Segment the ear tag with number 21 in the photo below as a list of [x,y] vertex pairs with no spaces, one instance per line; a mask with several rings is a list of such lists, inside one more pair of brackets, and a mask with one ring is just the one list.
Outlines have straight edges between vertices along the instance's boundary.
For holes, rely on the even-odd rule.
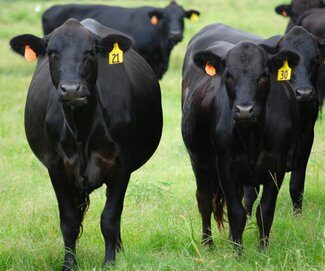
[[288,64],[288,62],[289,61],[285,60],[283,65],[278,71],[277,81],[287,81],[291,80],[291,71],[292,71]]
[[112,51],[109,53],[109,57],[108,61],[110,65],[114,64],[118,64],[123,63],[123,51],[119,48],[118,43],[114,43]]

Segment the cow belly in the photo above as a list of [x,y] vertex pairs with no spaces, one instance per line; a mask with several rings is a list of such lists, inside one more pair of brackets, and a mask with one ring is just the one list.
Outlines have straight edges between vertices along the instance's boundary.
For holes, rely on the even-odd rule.
[[241,156],[233,161],[233,167],[235,170],[236,174],[241,182],[246,185],[250,185],[255,186],[259,185],[264,184],[271,178],[272,178],[272,174],[275,170],[274,163],[272,163],[272,157],[266,152],[261,152],[256,161],[251,160],[245,155]]
[[74,185],[85,191],[89,193],[99,187],[104,183],[107,182],[109,172],[111,172],[115,165],[115,157],[108,158],[103,156],[97,152],[92,152],[86,162],[86,165],[82,166],[80,165],[78,155],[76,154],[72,156],[64,158],[64,167],[66,172],[74,183]]

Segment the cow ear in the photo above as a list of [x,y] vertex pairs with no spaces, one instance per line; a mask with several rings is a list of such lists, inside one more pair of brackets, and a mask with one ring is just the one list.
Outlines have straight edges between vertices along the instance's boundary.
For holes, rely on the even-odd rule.
[[32,61],[36,59],[38,55],[44,55],[46,52],[47,43],[45,39],[40,38],[33,35],[27,34],[23,34],[25,35],[20,35],[15,37],[10,40],[10,45],[13,51],[25,57],[27,61]]
[[277,70],[281,68],[282,67],[283,67],[285,61],[288,61],[288,64],[290,68],[294,68],[299,64],[300,58],[298,54],[292,51],[289,51],[285,50],[278,53],[271,57],[271,61],[272,65],[276,71]]
[[278,46],[281,41],[282,37],[281,35],[276,35],[271,37],[267,39],[266,39],[259,43],[257,44],[260,46],[269,54],[272,55],[276,54],[278,51]]
[[191,21],[195,21],[199,18],[200,14],[200,12],[196,10],[189,10],[185,11],[185,17],[191,20]]
[[97,46],[99,51],[104,53],[111,52],[116,42],[120,50],[124,51],[123,52],[127,51],[132,47],[133,43],[132,39],[129,37],[125,35],[116,34],[112,34],[105,37],[100,40],[98,46]]
[[163,16],[163,12],[161,10],[157,9],[156,10],[150,11],[148,14],[151,24],[154,25],[158,24],[159,20],[161,20]]
[[221,76],[223,74],[224,68],[224,63],[223,59],[219,56],[208,50],[204,51],[203,51],[195,53],[193,57],[193,60],[196,66],[200,68],[202,70],[207,74],[211,76],[217,75]]
[[280,5],[275,8],[275,12],[280,15],[284,17],[291,17],[293,15],[292,12],[292,7],[291,5],[287,5],[283,4],[284,5]]

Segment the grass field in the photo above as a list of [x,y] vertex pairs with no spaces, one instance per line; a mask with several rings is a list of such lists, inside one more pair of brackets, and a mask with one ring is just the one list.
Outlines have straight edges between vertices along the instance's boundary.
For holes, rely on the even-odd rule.
[[[179,2],[186,8],[200,10],[202,14],[200,20],[194,24],[186,22],[185,40],[172,51],[170,67],[161,83],[164,114],[164,127],[163,136],[159,147],[152,159],[143,167],[133,174],[128,188],[122,220],[122,235],[125,252],[118,255],[116,267],[112,270],[275,270],[325,270],[325,192],[324,188],[325,166],[325,128],[324,119],[317,124],[315,142],[308,167],[303,215],[293,218],[288,188],[288,177],[285,181],[278,200],[269,249],[260,254],[257,249],[258,231],[255,218],[248,222],[244,235],[244,253],[241,259],[236,258],[227,239],[228,229],[218,232],[216,225],[213,229],[216,248],[208,251],[200,246],[201,224],[195,197],[195,181],[181,136],[180,127],[181,112],[180,105],[181,66],[188,39],[206,24],[214,22],[222,22],[266,37],[284,32],[287,21],[274,13],[273,9],[282,0],[184,0]],[[26,63],[23,59],[9,50],[8,40],[17,34],[30,33],[41,35],[41,13],[57,1],[0,1],[0,187],[0,270],[60,270],[63,258],[63,242],[59,228],[58,209],[54,193],[46,170],[33,155],[26,141],[23,126],[24,107],[27,89],[32,76],[35,65]],[[78,246],[77,253],[80,270],[101,270],[101,265],[104,255],[104,244],[99,225],[100,216],[105,200],[105,188],[103,187],[91,194],[91,205],[84,222],[84,232]],[[105,3],[130,6],[148,5],[165,6],[168,1],[107,1]],[[41,5],[41,12],[37,13],[33,10],[37,4]]]

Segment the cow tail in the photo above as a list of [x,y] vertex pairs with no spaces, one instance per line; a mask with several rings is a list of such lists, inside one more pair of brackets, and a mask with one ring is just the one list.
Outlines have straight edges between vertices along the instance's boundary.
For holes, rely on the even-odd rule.
[[219,181],[217,181],[216,186],[214,190],[212,201],[213,211],[215,221],[216,219],[218,229],[220,230],[224,229],[224,224],[225,218],[224,220],[225,214],[225,199],[224,194],[220,185]]
[[78,238],[79,240],[83,233],[83,223],[82,223],[88,210],[90,205],[90,201],[89,194],[84,192],[82,192],[80,196],[82,197],[83,201],[83,203],[78,206],[79,210],[82,215],[81,221],[79,234]]

